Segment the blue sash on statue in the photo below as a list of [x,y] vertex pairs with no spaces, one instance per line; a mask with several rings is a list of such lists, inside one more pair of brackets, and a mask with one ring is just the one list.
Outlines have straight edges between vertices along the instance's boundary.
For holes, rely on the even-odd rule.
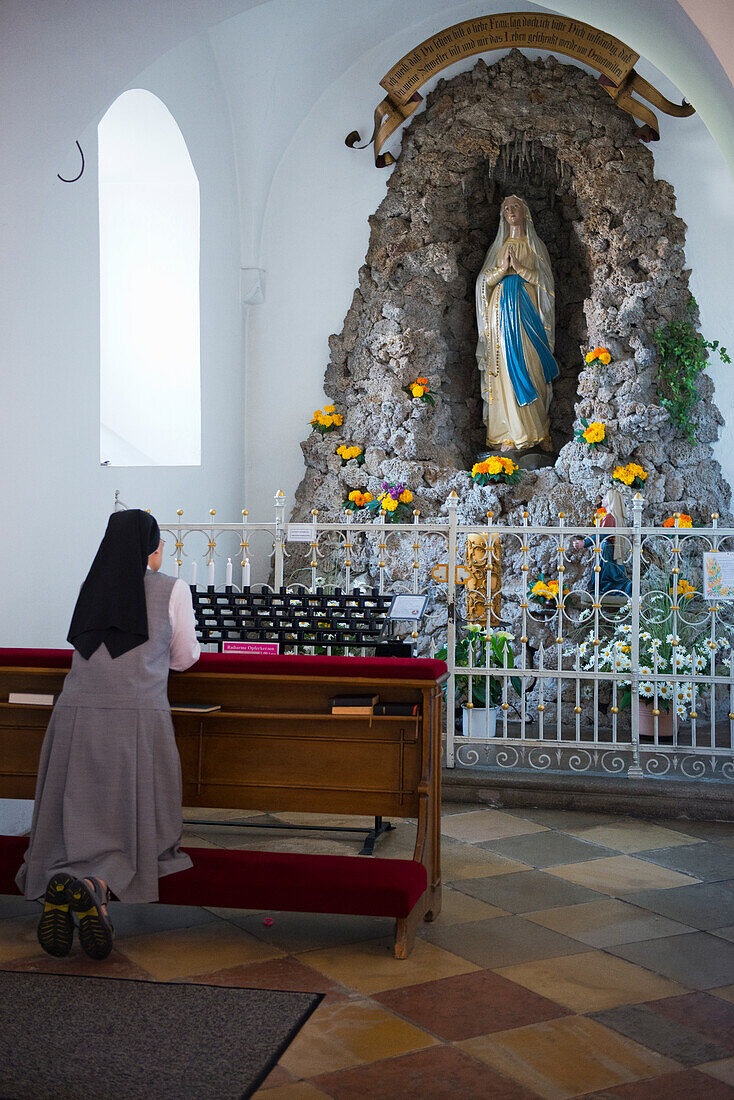
[[504,340],[505,357],[516,400],[519,406],[526,406],[537,398],[537,392],[530,378],[525,360],[521,336],[523,329],[538,354],[546,382],[550,383],[559,375],[559,369],[551,351],[544,326],[528,294],[522,277],[515,273],[504,277],[502,281],[499,308],[500,327]]

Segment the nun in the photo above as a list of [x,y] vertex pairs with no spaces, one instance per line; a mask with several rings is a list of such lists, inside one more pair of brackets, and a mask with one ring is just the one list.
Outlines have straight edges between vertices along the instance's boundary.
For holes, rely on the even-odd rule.
[[127,510],[111,514],[105,534],[77,600],[67,640],[74,646],[73,662],[55,707],[42,745],[29,847],[15,881],[24,896],[44,903],[37,933],[40,945],[49,955],[64,956],[71,950],[76,920],[81,948],[94,959],[105,959],[113,947],[113,927],[106,907],[111,897],[130,903],[157,901],[159,878],[191,867],[191,860],[179,848],[183,828],[181,770],[167,695],[168,669],[183,670],[195,663],[200,653],[190,591],[184,581],[159,573],[164,552],[158,524],[147,511]]

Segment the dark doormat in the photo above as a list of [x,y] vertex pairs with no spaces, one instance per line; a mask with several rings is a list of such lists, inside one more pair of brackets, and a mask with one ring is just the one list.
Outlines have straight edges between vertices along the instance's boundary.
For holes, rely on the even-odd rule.
[[317,994],[187,984],[26,973],[0,972],[0,1097],[4,1100],[170,1100],[238,1100],[252,1096],[322,998]]

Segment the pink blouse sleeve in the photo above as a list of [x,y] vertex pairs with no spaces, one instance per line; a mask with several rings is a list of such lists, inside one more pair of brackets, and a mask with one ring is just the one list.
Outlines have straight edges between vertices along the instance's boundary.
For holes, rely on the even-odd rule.
[[190,588],[180,577],[173,586],[169,603],[169,618],[172,629],[169,663],[171,669],[182,671],[188,668],[198,660],[201,650],[195,631],[195,619]]

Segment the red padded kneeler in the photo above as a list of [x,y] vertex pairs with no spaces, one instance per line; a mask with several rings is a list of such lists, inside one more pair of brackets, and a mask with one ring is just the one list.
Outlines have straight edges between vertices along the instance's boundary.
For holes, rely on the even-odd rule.
[[[184,849],[195,863],[191,869],[161,878],[159,888],[159,902],[168,904],[304,912],[319,912],[368,916],[407,917],[427,887],[427,872],[422,864],[410,860],[219,849]],[[28,843],[27,837],[0,837],[0,894],[18,894],[14,879]]]

